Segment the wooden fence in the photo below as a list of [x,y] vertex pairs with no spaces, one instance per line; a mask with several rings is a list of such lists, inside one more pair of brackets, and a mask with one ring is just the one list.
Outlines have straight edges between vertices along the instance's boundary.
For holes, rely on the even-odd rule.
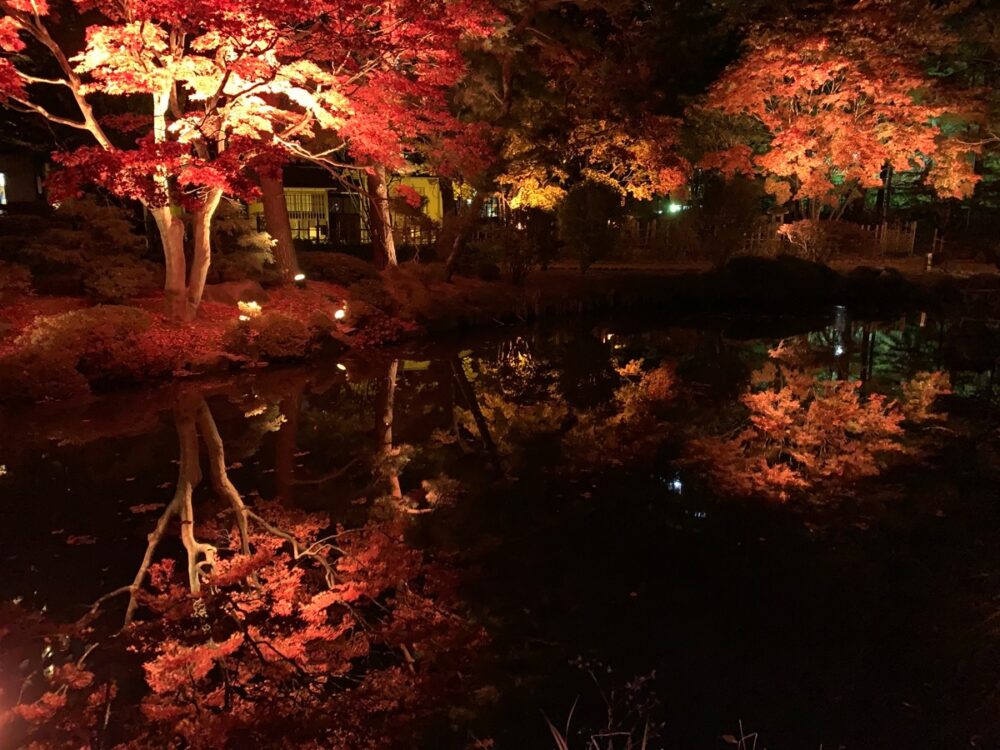
[[874,243],[880,255],[914,255],[917,227],[917,223],[915,221],[891,226],[888,222],[871,225],[862,225],[862,229],[874,234]]

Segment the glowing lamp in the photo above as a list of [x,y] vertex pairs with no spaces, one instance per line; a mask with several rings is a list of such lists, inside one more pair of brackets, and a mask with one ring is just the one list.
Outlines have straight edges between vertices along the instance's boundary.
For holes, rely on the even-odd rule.
[[263,311],[261,307],[256,301],[239,301],[238,305],[241,315],[241,320],[245,315],[248,318],[252,318],[259,317]]
[[667,207],[668,213],[675,214],[681,212],[685,208],[684,205],[674,202],[670,202]]
[[335,320],[343,320],[346,316],[346,308],[342,308],[335,311],[334,316]]
[[347,371],[347,367],[341,363],[337,363],[336,366],[338,370],[345,372]]
[[300,272],[294,275],[293,279],[297,287],[301,288],[305,287],[306,278],[305,274]]

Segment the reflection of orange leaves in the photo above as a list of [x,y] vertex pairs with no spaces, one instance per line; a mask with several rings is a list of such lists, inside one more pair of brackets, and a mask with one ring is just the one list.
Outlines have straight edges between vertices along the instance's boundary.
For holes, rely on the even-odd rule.
[[[879,394],[863,395],[860,381],[829,381],[785,364],[771,365],[753,374],[751,381],[757,389],[744,394],[740,400],[747,410],[746,426],[734,437],[711,437],[692,441],[688,451],[691,462],[702,465],[719,491],[740,495],[758,495],[785,502],[794,491],[822,489],[828,491],[846,490],[850,483],[861,478],[879,474],[884,456],[906,454],[912,450],[903,443],[903,407]],[[771,353],[779,358],[791,356],[789,351],[780,345]]]
[[87,535],[69,535],[66,539],[66,544],[73,545],[91,545],[96,544],[97,540],[95,537]]

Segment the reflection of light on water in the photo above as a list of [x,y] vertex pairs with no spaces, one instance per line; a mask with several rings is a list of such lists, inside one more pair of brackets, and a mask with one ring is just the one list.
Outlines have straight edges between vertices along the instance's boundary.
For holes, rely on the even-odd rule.
[[679,475],[673,475],[675,476],[669,479],[661,476],[661,480],[666,486],[668,491],[677,494],[683,494],[683,483]]

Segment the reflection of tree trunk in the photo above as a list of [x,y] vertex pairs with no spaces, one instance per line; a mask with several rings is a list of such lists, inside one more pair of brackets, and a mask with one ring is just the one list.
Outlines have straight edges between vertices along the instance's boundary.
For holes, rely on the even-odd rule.
[[287,282],[292,280],[300,270],[294,245],[284,190],[283,179],[280,174],[276,177],[259,176],[262,195],[262,202],[267,232],[275,242],[273,250],[283,280]]
[[300,408],[304,382],[299,380],[280,403],[280,409],[285,419],[276,436],[275,449],[275,474],[277,495],[286,502],[292,501],[294,494],[297,437]]
[[250,551],[246,508],[239,493],[228,477],[223,444],[214,419],[204,398],[200,398],[198,409],[198,423],[203,441],[207,449],[209,478],[215,492],[219,498],[227,501],[233,509],[240,535],[242,553],[248,555]]
[[479,407],[474,388],[468,380],[461,362],[457,356],[450,359],[453,376],[461,394],[472,414],[484,446],[489,454],[492,464],[497,472],[503,472],[497,449],[490,432],[488,424]]
[[214,546],[197,540],[193,504],[193,492],[202,480],[199,452],[199,429],[208,454],[208,470],[211,483],[217,495],[232,506],[240,534],[243,554],[249,554],[248,512],[237,490],[228,477],[222,440],[205,399],[199,391],[187,391],[180,394],[174,408],[174,419],[179,441],[179,468],[177,484],[174,495],[147,539],[147,548],[131,587],[131,593],[125,619],[126,626],[132,621],[138,604],[138,594],[144,582],[155,553],[173,517],[178,515],[180,522],[180,535],[187,554],[189,586],[192,593],[200,592],[202,574],[212,571],[218,552]]
[[380,269],[398,265],[392,230],[391,217],[389,206],[388,188],[385,168],[377,165],[367,176],[367,195],[369,210],[369,225],[375,265]]
[[182,541],[188,554],[189,584],[192,592],[200,591],[200,579],[198,575],[199,552],[204,553],[206,563],[214,562],[215,550],[208,545],[199,545],[194,536],[194,523],[192,507],[192,497],[194,489],[200,482],[202,477],[199,460],[198,437],[196,425],[196,413],[200,396],[193,398],[191,393],[183,393],[178,399],[174,409],[174,419],[179,441],[179,468],[177,484],[174,495],[149,536],[146,550],[133,584],[125,619],[126,626],[131,622],[138,604],[138,593],[143,583],[157,548],[165,533],[170,520],[176,515],[180,516]]
[[385,462],[391,494],[396,498],[402,498],[401,487],[393,456],[393,439],[394,397],[397,380],[399,360],[394,358],[389,364],[384,395],[381,406],[380,424],[379,447]]

